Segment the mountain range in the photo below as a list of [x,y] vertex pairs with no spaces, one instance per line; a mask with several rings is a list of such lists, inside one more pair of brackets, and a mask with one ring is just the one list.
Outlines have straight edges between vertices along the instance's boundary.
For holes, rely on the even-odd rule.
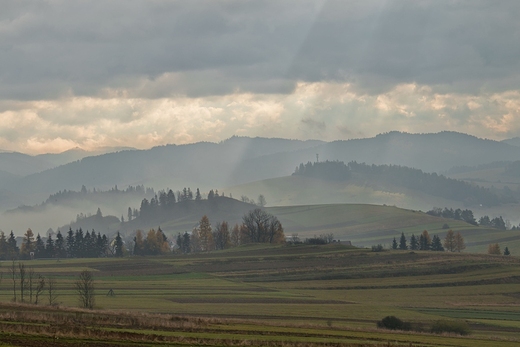
[[[168,145],[142,150],[128,148],[106,149],[100,153],[91,153],[76,149],[59,154],[48,154],[33,156],[17,153],[0,153],[0,209],[5,211],[21,205],[31,206],[42,203],[52,194],[66,190],[79,191],[83,185],[88,189],[109,190],[116,186],[120,188],[141,185],[161,189],[181,190],[185,187],[198,188],[205,194],[212,188],[233,193],[237,198],[244,193],[255,199],[264,190],[241,190],[236,188],[290,176],[298,165],[309,162],[331,160],[381,165],[398,165],[419,169],[427,173],[443,173],[456,166],[477,166],[494,162],[512,162],[520,160],[520,150],[515,139],[500,142],[455,132],[444,132],[429,134],[411,134],[399,132],[391,132],[368,138],[329,142],[310,140],[306,141],[274,138],[252,138],[235,136],[218,143],[202,142],[184,145]],[[138,207],[138,196],[130,200],[112,201],[104,205],[99,201],[85,201],[63,206],[58,218],[52,219],[50,208],[40,210],[34,219],[55,220],[54,227],[70,222],[80,213],[93,213],[100,204],[104,213],[119,216],[125,213],[127,207]],[[402,197],[416,192],[399,190],[388,193],[388,187],[383,189],[372,182],[357,186],[359,202],[401,205]],[[305,200],[289,199],[282,188],[291,185],[299,195],[310,195],[305,193],[309,179],[294,180],[290,183],[274,185],[279,194],[274,198],[268,197],[268,202],[277,204],[324,203],[327,197]],[[347,192],[340,197],[341,189],[330,188],[333,193],[329,202],[354,202],[355,195]],[[374,193],[368,202],[363,191],[369,187]],[[416,200],[411,199],[406,207],[416,204]],[[28,217],[20,214],[19,223]],[[441,203],[451,203],[442,199]]]

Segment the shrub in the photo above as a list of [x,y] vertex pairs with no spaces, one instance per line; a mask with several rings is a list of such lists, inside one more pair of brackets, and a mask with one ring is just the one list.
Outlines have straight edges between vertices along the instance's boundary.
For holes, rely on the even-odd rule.
[[445,320],[438,320],[432,325],[431,332],[439,334],[444,333],[453,333],[461,335],[467,335],[471,333],[470,327],[465,321]]
[[376,245],[372,245],[372,251],[375,252],[379,252],[383,251],[384,247],[380,244]]
[[412,328],[411,327],[410,323],[402,321],[402,320],[394,316],[387,316],[382,319],[382,320],[377,322],[377,326],[380,328],[388,329],[393,330],[409,330]]

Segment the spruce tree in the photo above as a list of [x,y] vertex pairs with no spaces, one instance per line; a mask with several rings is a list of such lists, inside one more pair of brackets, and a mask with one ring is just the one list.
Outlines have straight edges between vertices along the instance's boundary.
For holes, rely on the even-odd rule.
[[419,248],[419,243],[415,235],[413,233],[410,240],[410,249],[413,250],[418,250]]
[[405,236],[403,232],[400,238],[399,247],[400,250],[406,250],[407,248],[407,241]]
[[55,243],[53,239],[51,234],[50,233],[47,239],[45,249],[45,253],[47,257],[51,258],[55,256]]
[[122,257],[124,252],[123,251],[123,247],[124,247],[122,239],[119,232],[117,232],[117,235],[115,239],[115,256],[118,257]]
[[510,252],[507,246],[506,246],[504,250],[504,253],[502,253],[506,256],[509,256],[510,254]]
[[432,240],[431,249],[433,251],[444,251],[440,237],[436,235],[434,235]]
[[45,245],[39,233],[38,233],[36,238],[34,251],[37,258],[40,258],[44,256],[45,252]]
[[396,250],[398,249],[398,245],[395,237],[394,236],[392,243],[392,249]]

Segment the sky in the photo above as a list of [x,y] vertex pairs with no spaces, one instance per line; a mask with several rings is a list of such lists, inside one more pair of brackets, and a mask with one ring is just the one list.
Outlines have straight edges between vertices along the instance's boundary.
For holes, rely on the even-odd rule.
[[471,0],[433,1],[410,0],[310,1],[250,1],[244,0],[200,1],[118,0],[105,1],[3,0],[0,19],[0,149],[33,154],[62,151],[76,147],[92,150],[102,147],[128,147],[145,148],[170,143],[180,144],[202,141],[219,142],[234,135],[303,139],[339,140],[367,137],[394,130],[413,133],[456,131],[498,140],[520,136],[520,2],[516,0],[490,1]]

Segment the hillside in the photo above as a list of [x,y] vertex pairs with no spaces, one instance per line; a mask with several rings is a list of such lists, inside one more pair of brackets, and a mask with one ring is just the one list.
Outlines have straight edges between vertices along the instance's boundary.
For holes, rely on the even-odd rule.
[[[77,190],[83,185],[104,189],[115,186],[144,185],[153,187],[178,186],[198,187],[205,191],[214,188],[229,186],[289,175],[299,163],[315,159],[318,153],[320,160],[356,161],[371,164],[387,164],[408,166],[428,172],[442,172],[458,165],[476,165],[503,160],[511,161],[520,160],[520,148],[500,142],[482,139],[460,133],[444,132],[433,134],[411,134],[392,132],[370,138],[331,142],[286,140],[282,139],[251,138],[233,137],[220,143],[197,143],[186,145],[168,145],[145,150],[129,150],[90,157],[38,173],[31,174],[4,188],[22,198],[23,204],[30,205],[41,202],[50,194],[60,190]],[[12,202],[4,200],[0,203],[7,208],[17,207]]]
[[[489,243],[499,243],[503,249],[507,245],[513,254],[520,254],[520,233],[516,231],[504,231],[486,227],[479,227],[460,221],[432,216],[419,211],[403,209],[397,207],[363,204],[321,204],[319,205],[284,206],[266,207],[266,211],[276,216],[282,224],[286,237],[290,237],[295,233],[301,239],[332,233],[336,240],[349,241],[360,247],[370,247],[377,244],[382,244],[389,247],[393,238],[398,238],[403,231],[408,238],[413,234],[417,236],[425,230],[444,239],[447,230],[442,227],[447,223],[450,229],[461,232],[465,238],[468,252],[486,252]],[[70,227],[104,232],[112,237],[118,230],[131,245],[136,229],[146,230],[161,228],[172,241],[179,232],[190,231],[197,226],[202,216],[206,214],[214,228],[218,222],[227,221],[229,225],[240,224],[245,213],[258,207],[256,206],[226,197],[217,197],[209,200],[179,202],[168,208],[156,207],[156,213],[143,215],[122,224],[118,218],[112,217],[97,218],[94,216],[86,218],[79,218],[72,224],[62,225],[59,230],[66,230]]]
[[[520,275],[520,258],[514,257],[416,251],[393,251],[375,252],[336,244],[322,245],[272,245],[256,244],[216,252],[156,257],[133,257],[90,259],[40,259],[24,262],[34,273],[55,280],[58,306],[47,305],[47,296],[41,297],[40,305],[13,303],[13,284],[5,280],[0,283],[0,310],[5,318],[1,325],[0,338],[6,346],[164,346],[234,346],[337,347],[384,346],[405,347],[414,346],[517,347],[519,342],[520,323],[518,287]],[[73,279],[83,270],[89,270],[95,280],[95,310],[80,310]],[[463,337],[453,333],[432,333],[430,327],[439,320],[463,322],[469,335]],[[376,322],[390,314],[412,324],[413,331],[392,331],[376,328]]]

